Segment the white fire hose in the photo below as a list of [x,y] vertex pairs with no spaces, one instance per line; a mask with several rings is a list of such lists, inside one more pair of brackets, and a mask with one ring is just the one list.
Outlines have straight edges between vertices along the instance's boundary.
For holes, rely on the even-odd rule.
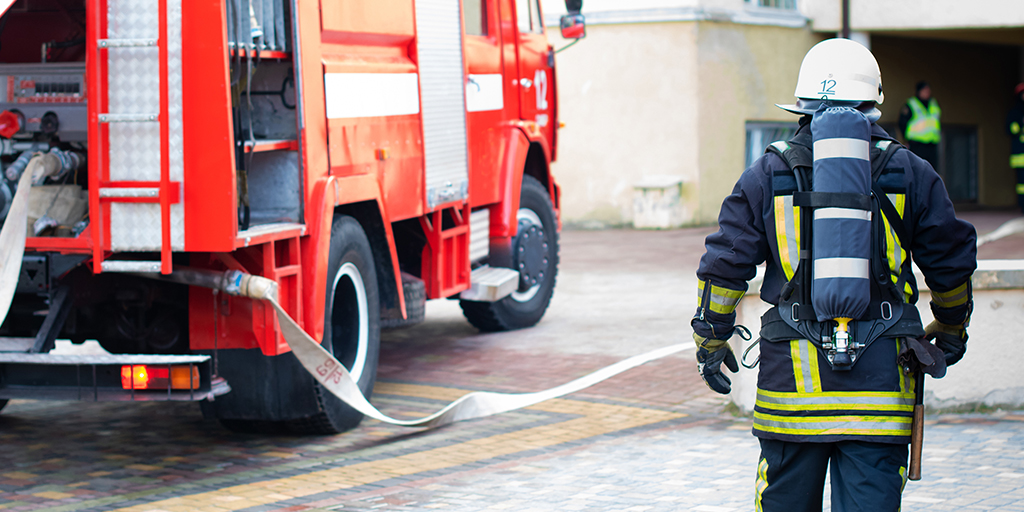
[[386,423],[410,427],[436,427],[459,421],[483,417],[526,407],[584,389],[637,366],[681,351],[694,346],[689,343],[672,345],[629,358],[562,385],[540,392],[516,394],[512,393],[470,392],[435,413],[417,420],[399,420],[383,414],[364,397],[355,381],[343,365],[307,334],[283,309],[277,301],[277,284],[270,279],[229,270],[225,272],[186,268],[178,270],[167,276],[149,275],[156,278],[171,280],[179,283],[216,289],[234,295],[266,301],[275,309],[280,324],[282,335],[304,368],[325,388],[362,414]]
[[30,190],[35,178],[54,174],[62,165],[55,155],[48,153],[41,153],[32,157],[18,181],[17,190],[0,234],[0,325],[6,317],[12,302],[19,278],[27,234],[28,203]]
[[[539,392],[516,394],[512,393],[470,392],[435,413],[417,420],[399,420],[383,414],[367,400],[346,368],[303,330],[284,310],[277,301],[277,285],[273,280],[236,271],[225,272],[197,269],[179,269],[169,275],[145,274],[149,277],[220,290],[230,294],[266,301],[276,312],[284,338],[304,368],[325,388],[362,414],[386,423],[410,427],[436,427],[459,421],[483,417],[526,407],[584,389],[635,367],[693,347],[691,343],[674,344],[629,358],[562,385]],[[18,282],[27,231],[27,197],[33,174],[49,171],[52,163],[42,155],[33,158],[21,179],[12,206],[0,235],[0,325],[7,314]]]

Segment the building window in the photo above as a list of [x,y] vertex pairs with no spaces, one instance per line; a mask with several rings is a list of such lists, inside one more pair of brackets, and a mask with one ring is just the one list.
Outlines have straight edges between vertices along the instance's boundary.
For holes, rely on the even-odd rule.
[[788,10],[796,10],[796,0],[745,0],[750,4],[761,7],[774,8]]
[[768,145],[777,141],[787,141],[795,135],[798,127],[798,123],[768,122],[746,122],[746,134],[745,167],[748,167],[763,154]]
[[463,5],[465,32],[468,35],[487,36],[486,10],[486,4],[485,0],[466,0]]
[[543,21],[541,20],[539,6],[537,0],[516,0],[516,6],[517,22],[520,33],[543,33]]

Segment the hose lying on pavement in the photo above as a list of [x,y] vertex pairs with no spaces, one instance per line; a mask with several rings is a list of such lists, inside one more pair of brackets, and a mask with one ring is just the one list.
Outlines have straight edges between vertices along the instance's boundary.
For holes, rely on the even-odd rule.
[[[220,290],[230,294],[266,301],[276,312],[284,338],[304,368],[325,388],[362,414],[386,423],[410,427],[436,427],[459,421],[483,417],[526,407],[584,389],[642,364],[694,347],[692,343],[675,344],[629,358],[562,385],[540,392],[516,394],[511,393],[473,392],[463,396],[435,413],[417,420],[399,420],[383,414],[368,401],[344,366],[306,333],[284,310],[277,301],[277,284],[272,280],[231,270],[225,272],[183,268],[166,275],[156,274],[138,274],[147,277]],[[6,317],[18,282],[27,233],[28,195],[34,175],[53,171],[52,167],[59,164],[52,155],[44,154],[33,157],[22,176],[6,221],[0,233],[0,324]]]
[[584,389],[635,367],[693,347],[692,343],[675,344],[629,358],[562,385],[540,392],[516,394],[512,393],[470,392],[435,413],[417,420],[399,420],[383,414],[364,397],[356,382],[342,364],[306,333],[283,309],[277,301],[277,284],[272,280],[231,270],[222,272],[194,269],[179,269],[166,276],[152,274],[153,278],[173,280],[180,283],[217,289],[233,295],[247,297],[268,302],[276,312],[284,338],[304,368],[325,388],[362,414],[386,423],[410,427],[436,427],[459,421],[483,417],[526,407]]

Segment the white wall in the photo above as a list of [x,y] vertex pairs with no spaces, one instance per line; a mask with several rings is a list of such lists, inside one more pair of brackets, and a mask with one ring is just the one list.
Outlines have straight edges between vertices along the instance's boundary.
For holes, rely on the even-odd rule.
[[[560,121],[566,124],[558,133],[558,160],[552,169],[562,188],[562,217],[569,223],[587,222],[611,225],[627,224],[632,217],[633,185],[644,177],[654,175],[675,175],[694,185],[698,177],[697,47],[695,22],[634,25],[601,25],[588,27],[588,37],[556,56],[556,74]],[[558,48],[567,43],[552,34],[553,45]]]

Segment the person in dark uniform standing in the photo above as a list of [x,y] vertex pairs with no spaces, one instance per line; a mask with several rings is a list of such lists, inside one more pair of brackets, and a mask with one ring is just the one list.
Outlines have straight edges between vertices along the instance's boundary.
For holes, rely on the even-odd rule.
[[[832,511],[898,511],[906,478],[917,372],[906,371],[908,351],[929,353],[934,369],[957,363],[966,351],[967,329],[972,308],[971,277],[976,267],[976,232],[970,224],[957,219],[944,185],[929,163],[904,148],[876,124],[883,99],[880,71],[871,52],[854,41],[831,38],[809,49],[800,68],[796,90],[797,104],[779,107],[801,116],[798,131],[792,140],[773,143],[769,151],[744,171],[720,210],[718,231],[707,237],[698,272],[698,309],[691,322],[697,347],[697,370],[710,389],[723,394],[731,393],[731,382],[721,369],[723,363],[734,373],[739,367],[728,341],[736,331],[736,309],[760,263],[767,263],[759,297],[774,306],[762,319],[759,365],[753,431],[761,446],[755,486],[755,510],[773,512],[821,511],[826,471],[831,475]],[[861,317],[839,322],[804,320],[804,307],[794,302],[802,294],[812,267],[815,282],[822,278],[862,278],[872,281],[871,308]],[[871,257],[861,266],[846,259],[831,267],[808,259],[807,240],[843,239],[845,232],[817,233],[800,220],[811,211],[815,220],[867,221],[872,232]],[[817,159],[878,163],[878,176],[864,176],[877,193],[809,195],[808,179],[819,180],[817,163],[811,177],[809,163]],[[868,139],[839,138],[821,147],[811,130],[821,115],[838,110],[859,119]],[[911,253],[930,290],[933,321],[924,329],[915,305],[918,290],[910,262]],[[847,325],[855,363],[837,358],[838,324]],[[830,337],[806,338],[785,320],[790,314],[797,326],[816,325]],[[883,329],[859,328],[872,322]],[[899,324],[885,324],[900,314]]]
[[941,110],[937,102],[932,96],[930,85],[924,81],[920,81],[916,86],[916,95],[908,100],[901,110],[898,123],[901,133],[911,152],[927,161],[934,170],[939,171],[939,145],[941,138],[941,127],[940,122]]
[[1016,172],[1016,191],[1019,207],[1024,215],[1024,83],[1020,83],[1015,87],[1014,94],[1015,98],[1013,107],[1008,114],[1006,124],[1007,132],[1011,138],[1011,144],[1010,167]]

